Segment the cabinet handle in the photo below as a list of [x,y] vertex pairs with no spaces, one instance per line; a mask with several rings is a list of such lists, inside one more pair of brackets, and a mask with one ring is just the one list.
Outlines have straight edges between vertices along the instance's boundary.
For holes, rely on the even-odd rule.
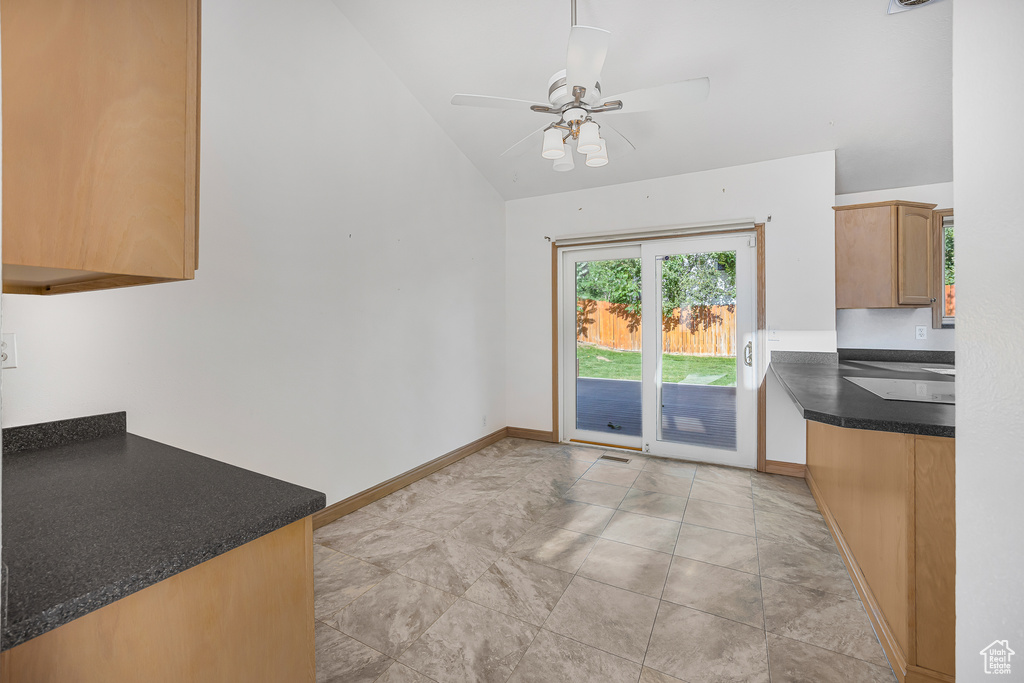
[[744,354],[744,361],[746,366],[752,367],[752,341],[748,341],[745,347]]

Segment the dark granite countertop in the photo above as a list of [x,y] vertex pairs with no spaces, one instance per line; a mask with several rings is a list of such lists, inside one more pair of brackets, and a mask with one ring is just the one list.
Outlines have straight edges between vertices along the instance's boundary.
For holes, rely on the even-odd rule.
[[845,377],[871,377],[941,381],[954,381],[953,377],[923,370],[924,367],[952,368],[952,365],[933,362],[896,362],[846,359],[832,364],[818,364],[810,362],[779,362],[779,357],[773,357],[770,367],[806,419],[840,427],[946,437],[955,437],[955,406],[946,404],[885,400],[845,379]]
[[[9,452],[6,438],[3,461],[3,559],[8,568],[8,608],[1,649],[6,650],[126,596],[320,510],[326,505],[324,494],[124,432],[122,412],[120,430],[61,429],[88,440],[63,443],[45,430],[36,433],[44,447]],[[32,432],[22,431],[19,443],[33,444]]]

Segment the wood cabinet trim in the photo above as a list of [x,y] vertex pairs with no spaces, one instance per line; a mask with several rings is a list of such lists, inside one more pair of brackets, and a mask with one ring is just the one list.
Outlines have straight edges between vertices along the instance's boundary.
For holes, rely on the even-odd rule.
[[890,200],[892,201],[877,202],[856,204],[852,205],[835,206],[831,207],[836,211],[854,210],[868,208],[900,206],[904,206],[929,209],[934,209],[937,204],[903,201],[905,200]]
[[951,676],[955,674],[955,648],[945,645],[955,642],[956,613],[955,601],[944,599],[954,594],[956,569],[955,488],[955,440],[919,435],[916,439],[915,481],[916,503],[915,575],[914,582],[918,587],[918,597],[915,607],[917,627],[917,650],[915,663],[931,671],[937,671]]
[[199,105],[200,43],[201,39],[199,27],[200,7],[200,0],[185,0],[186,10],[186,57],[185,71],[186,83],[184,124],[185,128],[184,190],[185,190],[183,223],[184,227],[183,254],[182,258],[183,266],[182,279],[193,279],[197,267],[198,253],[197,237],[198,221],[199,167],[198,163],[199,143]]
[[945,308],[944,269],[944,237],[943,218],[954,216],[954,210],[950,208],[932,211],[932,251],[933,267],[932,280],[933,284],[932,299],[932,329],[942,329]]

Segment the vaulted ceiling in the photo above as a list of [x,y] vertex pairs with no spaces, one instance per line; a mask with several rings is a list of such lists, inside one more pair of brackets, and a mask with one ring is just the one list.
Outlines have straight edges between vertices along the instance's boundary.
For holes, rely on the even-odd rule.
[[712,89],[708,101],[675,110],[628,114],[625,110],[606,119],[637,147],[627,154],[611,148],[609,165],[591,169],[580,163],[569,173],[556,173],[540,155],[541,134],[522,156],[499,156],[510,146],[555,118],[529,111],[480,109],[450,105],[453,93],[475,93],[546,102],[548,78],[565,65],[570,19],[570,0],[387,0],[333,0],[342,11],[466,155],[506,199],[608,185],[836,149],[837,194],[952,181],[951,0],[938,0],[910,11],[887,15],[888,0],[578,0],[578,23],[611,30],[611,45],[601,80],[605,95],[709,75]]

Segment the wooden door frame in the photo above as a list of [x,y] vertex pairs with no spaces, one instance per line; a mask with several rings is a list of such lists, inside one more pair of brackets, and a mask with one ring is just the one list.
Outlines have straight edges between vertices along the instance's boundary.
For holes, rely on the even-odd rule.
[[638,243],[658,240],[721,235],[733,233],[754,233],[756,240],[757,277],[756,282],[756,331],[760,358],[759,373],[763,367],[765,374],[760,377],[757,396],[757,471],[765,472],[766,462],[766,392],[767,362],[765,345],[766,339],[765,273],[765,223],[755,223],[752,230],[748,228],[700,231],[632,238],[617,238],[579,242],[574,241],[570,244],[559,245],[557,240],[551,241],[551,269],[552,377],[552,441],[560,443],[560,414],[561,408],[559,387],[558,288],[559,248],[591,246],[605,246],[633,242]]

